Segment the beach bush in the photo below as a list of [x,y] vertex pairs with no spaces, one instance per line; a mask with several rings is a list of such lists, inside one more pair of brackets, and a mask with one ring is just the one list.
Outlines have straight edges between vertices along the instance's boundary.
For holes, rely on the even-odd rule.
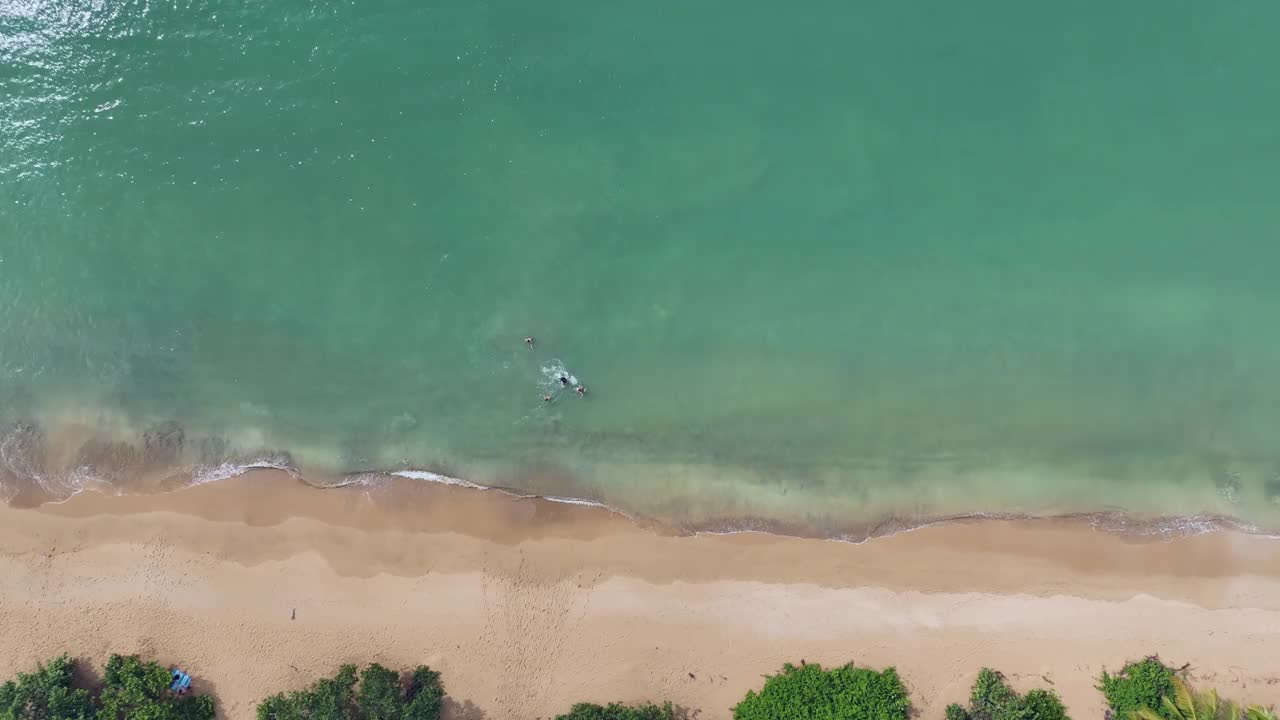
[[136,656],[112,655],[106,664],[100,698],[99,720],[214,720],[215,714],[212,699],[201,695],[178,695],[169,689],[172,679],[168,670],[155,662],[143,662]]
[[906,720],[909,710],[907,695],[895,670],[891,667],[881,672],[849,665],[825,671],[817,664],[796,666],[787,663],[779,674],[768,677],[761,692],[749,691],[744,699],[732,709],[734,720]]
[[945,712],[946,720],[1069,720],[1064,707],[1055,692],[1038,689],[1021,696],[1006,683],[1002,675],[988,668],[982,668],[971,691],[970,707],[965,708],[957,704],[948,705]]
[[38,666],[35,673],[19,673],[16,681],[9,681],[0,686],[0,720],[93,720],[96,715],[96,708],[88,690],[73,688],[74,661],[65,655]]
[[1170,678],[1173,688],[1173,694],[1161,697],[1159,710],[1152,707],[1144,707],[1134,711],[1132,717],[1136,720],[1161,720],[1166,716],[1175,720],[1217,720],[1221,717],[1230,720],[1240,720],[1240,708],[1234,703],[1221,701],[1215,689],[1196,693],[1185,680],[1175,675]]
[[169,671],[155,662],[144,662],[135,656],[112,655],[106,664],[102,684],[95,694],[89,690],[73,687],[74,661],[65,655],[37,668],[37,672],[30,674],[19,673],[18,680],[0,684],[0,720],[213,720],[215,714],[212,699],[206,696],[176,694],[169,689],[171,679]]
[[374,663],[358,674],[356,665],[343,665],[335,677],[322,679],[302,690],[278,694],[263,701],[257,708],[257,720],[439,720],[444,695],[439,674],[425,666],[419,666],[409,676],[407,682],[402,682],[400,674]]
[[444,692],[439,673],[425,666],[419,666],[411,673],[406,691],[406,703],[403,715],[404,720],[438,720],[441,716],[441,710],[444,698]]
[[320,679],[306,689],[271,696],[257,707],[257,720],[344,720],[357,718],[354,700],[357,680],[357,670],[355,665],[348,664],[342,666],[335,677]]
[[399,674],[375,663],[367,667],[360,675],[360,687],[356,700],[361,716],[367,720],[401,720],[403,713],[403,701],[401,691]]
[[1065,707],[1056,693],[1050,690],[1034,689],[1022,697],[1020,714],[1015,716],[1024,720],[1069,720]]
[[1144,708],[1150,709],[1165,720],[1174,720],[1163,706],[1162,699],[1167,696],[1172,697],[1174,692],[1173,676],[1175,672],[1156,658],[1151,657],[1138,662],[1132,662],[1124,666],[1119,673],[1113,675],[1103,672],[1098,687],[1103,692],[1109,707],[1112,720],[1130,720],[1135,713]]
[[619,703],[611,703],[606,706],[589,703],[580,703],[573,706],[569,713],[556,716],[555,720],[675,720],[674,709],[670,703],[660,706],[650,703],[630,706]]
[[1162,696],[1159,709],[1144,707],[1137,710],[1131,715],[1134,720],[1163,720],[1168,717],[1174,720],[1277,720],[1276,715],[1270,709],[1255,705],[1242,708],[1239,704],[1229,700],[1222,700],[1215,690],[1196,692],[1186,680],[1174,674],[1170,679],[1173,687],[1173,694]]

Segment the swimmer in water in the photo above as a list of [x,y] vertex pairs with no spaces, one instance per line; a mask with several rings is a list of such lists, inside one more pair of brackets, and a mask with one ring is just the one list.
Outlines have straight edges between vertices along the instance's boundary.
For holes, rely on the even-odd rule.
[[549,403],[553,401],[553,396],[548,394],[543,396],[543,401]]
[[531,336],[526,336],[523,341],[530,349],[534,349],[535,345],[535,339]]
[[579,397],[585,397],[585,385],[579,384],[575,389],[575,391]]
[[562,386],[567,387],[569,384],[569,379],[567,375],[562,374],[558,376],[558,380]]

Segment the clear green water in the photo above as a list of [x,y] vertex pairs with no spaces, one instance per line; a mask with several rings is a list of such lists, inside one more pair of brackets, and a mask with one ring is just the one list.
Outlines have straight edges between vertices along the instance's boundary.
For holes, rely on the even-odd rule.
[[[763,2],[220,2],[0,0],[0,411],[14,426],[4,457],[11,483],[27,475],[105,474],[121,452],[52,453],[59,427],[79,422],[147,451],[142,434],[164,422],[185,432],[176,459],[203,467],[285,451],[306,471],[430,468],[488,483],[597,499],[666,518],[728,527],[758,517],[831,531],[868,520],[976,511],[1222,513],[1280,526],[1280,237],[1279,5],[1271,0],[1115,3],[1089,0],[1055,8],[1027,2],[811,2],[802,12]],[[555,358],[588,384],[589,397],[541,402]]]

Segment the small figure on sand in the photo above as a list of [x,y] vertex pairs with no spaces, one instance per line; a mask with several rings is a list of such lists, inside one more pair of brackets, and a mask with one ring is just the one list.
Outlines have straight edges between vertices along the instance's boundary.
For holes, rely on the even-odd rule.
[[579,397],[585,397],[586,390],[584,385],[580,384],[575,388],[575,391]]
[[525,336],[523,342],[531,349],[535,349],[535,340],[533,336]]

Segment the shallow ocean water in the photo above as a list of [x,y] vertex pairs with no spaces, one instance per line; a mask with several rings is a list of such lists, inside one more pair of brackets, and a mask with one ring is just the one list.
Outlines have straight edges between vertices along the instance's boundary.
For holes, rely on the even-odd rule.
[[[849,526],[971,512],[1227,514],[1273,528],[1280,520],[1280,331],[1276,330],[1280,165],[1278,5],[1267,2],[1080,3],[1054,9],[1014,3],[817,3],[800,12],[762,3],[661,7],[648,3],[271,3],[0,0],[0,413],[11,429],[0,446],[6,483],[34,480],[62,492],[92,477],[115,482],[162,465],[201,477],[262,458],[316,475],[410,467],[536,492],[592,498],[640,513],[713,528],[775,523],[837,534]],[[589,388],[581,400],[554,381],[561,366]]]

